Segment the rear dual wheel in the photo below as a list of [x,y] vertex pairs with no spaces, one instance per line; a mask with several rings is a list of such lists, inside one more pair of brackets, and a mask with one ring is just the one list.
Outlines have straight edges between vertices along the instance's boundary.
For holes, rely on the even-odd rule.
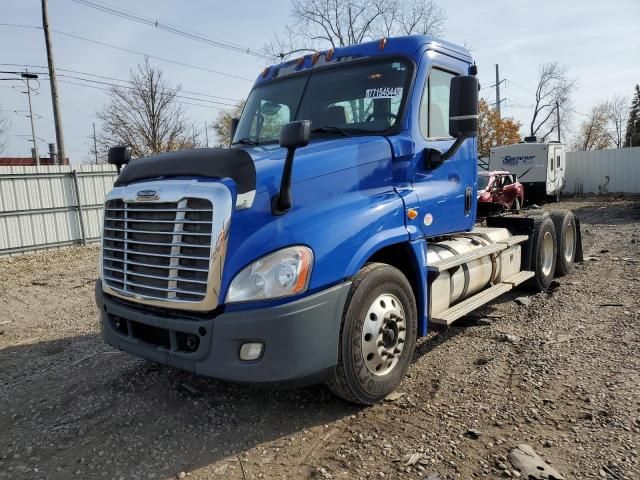
[[558,210],[550,213],[550,217],[553,221],[556,232],[557,240],[557,250],[556,267],[555,272],[556,276],[563,276],[567,275],[573,271],[574,264],[577,247],[577,228],[575,218],[571,211],[565,210]]
[[378,263],[372,263],[367,265],[355,276],[345,308],[340,338],[339,355],[335,376],[328,384],[330,389],[337,395],[350,402],[371,405],[383,399],[397,387],[405,376],[413,356],[417,334],[417,312],[415,300],[411,286],[405,276],[397,269],[389,265]]
[[543,291],[549,287],[554,276],[558,277],[567,275],[573,271],[577,246],[577,227],[575,218],[570,210],[558,210],[550,213],[542,212],[531,216],[534,220],[534,228],[532,239],[533,256],[532,261],[532,269],[535,275],[528,284],[536,291]]
[[531,215],[534,222],[532,238],[532,268],[534,275],[529,282],[529,286],[536,291],[543,291],[549,288],[554,276],[556,265],[557,250],[556,239],[556,232],[554,223],[548,214],[545,212],[539,215]]

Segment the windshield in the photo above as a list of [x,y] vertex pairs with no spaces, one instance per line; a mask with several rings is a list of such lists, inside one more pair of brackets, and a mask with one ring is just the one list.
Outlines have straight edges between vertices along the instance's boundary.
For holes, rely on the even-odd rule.
[[395,126],[399,120],[407,93],[411,67],[407,62],[396,59],[386,59],[343,65],[339,67],[310,72],[271,82],[254,88],[248,98],[232,143],[262,144],[278,141],[280,129],[284,124],[296,120],[311,120],[313,135],[345,135],[372,134],[384,132]]
[[485,190],[489,181],[490,177],[488,176],[483,175],[479,175],[477,179],[477,185],[478,190]]

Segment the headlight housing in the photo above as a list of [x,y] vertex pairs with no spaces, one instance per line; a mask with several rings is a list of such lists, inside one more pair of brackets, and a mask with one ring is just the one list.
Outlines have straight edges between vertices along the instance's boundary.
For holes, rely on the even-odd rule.
[[313,264],[313,254],[310,248],[303,246],[295,246],[282,249],[267,255],[252,263],[237,274],[231,283],[226,298],[227,303],[272,299],[295,295],[307,291]]

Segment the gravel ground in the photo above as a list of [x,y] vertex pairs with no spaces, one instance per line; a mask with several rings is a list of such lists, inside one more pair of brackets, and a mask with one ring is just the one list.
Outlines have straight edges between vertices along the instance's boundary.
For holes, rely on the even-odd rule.
[[[640,205],[638,197],[586,197],[551,206],[573,209],[582,220],[586,260],[570,277],[560,278],[551,292],[534,295],[521,291],[510,293],[446,330],[434,331],[418,343],[415,360],[397,395],[371,408],[356,407],[333,397],[323,385],[295,390],[256,389],[199,377],[132,357],[104,345],[99,337],[93,290],[98,250],[87,247],[45,252],[0,261],[0,478],[67,479],[255,479],[368,479],[372,478],[455,479],[518,477],[506,458],[514,446],[525,442],[567,479],[640,479]],[[514,298],[528,295],[529,305],[520,305]]]

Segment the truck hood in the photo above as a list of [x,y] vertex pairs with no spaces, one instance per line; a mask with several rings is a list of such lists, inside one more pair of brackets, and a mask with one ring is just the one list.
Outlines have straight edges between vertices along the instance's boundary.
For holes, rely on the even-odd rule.
[[[266,191],[272,194],[279,190],[287,150],[275,144],[261,146],[233,148],[208,148],[167,152],[134,160],[126,166],[115,182],[115,186],[123,186],[144,180],[197,177],[216,179],[229,178],[234,182],[238,196],[236,205],[250,206],[254,195]],[[389,142],[382,136],[363,136],[335,139],[327,138],[315,139],[308,146],[296,150],[292,178],[292,185],[313,178],[383,160],[389,160],[392,154]]]
[[[292,178],[293,184],[331,173],[390,158],[391,154],[391,149],[389,144],[383,136],[361,136],[357,137],[313,140],[308,146],[296,150],[294,160]],[[286,150],[275,144],[269,145],[243,148],[253,159],[256,172],[256,193],[267,191],[274,192],[279,190]]]

